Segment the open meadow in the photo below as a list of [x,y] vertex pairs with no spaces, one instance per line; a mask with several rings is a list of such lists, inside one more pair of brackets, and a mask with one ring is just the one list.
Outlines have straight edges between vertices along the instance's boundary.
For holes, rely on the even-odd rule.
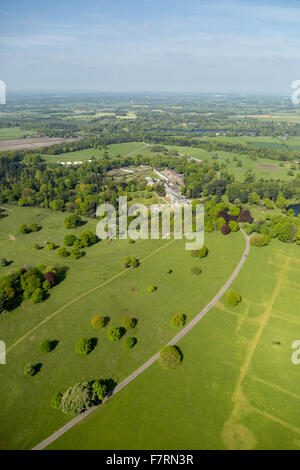
[[[51,289],[49,298],[39,304],[34,304],[29,300],[24,300],[18,308],[1,316],[0,325],[1,337],[7,344],[7,365],[1,365],[0,373],[2,405],[0,413],[1,426],[0,437],[0,449],[27,449],[33,447],[68,421],[67,416],[50,408],[49,401],[52,395],[80,381],[111,377],[117,384],[141,365],[176,335],[178,329],[170,324],[171,317],[178,312],[187,314],[187,323],[209,302],[224,284],[235,268],[243,252],[245,243],[241,233],[233,233],[225,238],[219,233],[206,234],[205,242],[209,250],[208,258],[200,259],[191,257],[184,247],[185,240],[139,240],[132,244],[125,240],[104,240],[86,249],[85,256],[77,260],[57,257],[56,250],[48,250],[45,244],[51,240],[57,247],[63,245],[64,236],[68,233],[79,233],[87,229],[94,230],[96,221],[86,219],[86,224],[74,230],[65,228],[63,222],[65,214],[44,209],[7,206],[7,216],[0,220],[0,253],[12,264],[0,268],[4,274],[27,265],[35,266],[41,263],[50,266],[57,263],[65,267],[66,274],[61,283]],[[124,316],[134,316],[138,321],[136,328],[129,332],[118,343],[111,343],[107,337],[107,327],[121,325]],[[75,350],[75,344],[83,336],[93,338],[96,346],[88,356],[79,356]],[[109,317],[109,325],[100,330],[92,329],[91,320],[97,313]],[[57,345],[51,353],[44,354],[39,351],[39,344],[44,339],[56,341]],[[39,365],[40,371],[33,377],[25,377],[23,372],[26,361]],[[18,230],[23,223],[29,224],[37,223],[43,228],[36,233],[23,234]],[[129,270],[124,267],[125,256],[136,256],[140,261],[140,266]],[[131,350],[124,349],[124,338],[129,336],[137,337],[137,345]],[[193,275],[189,270],[199,265],[203,272],[198,276]],[[152,294],[148,290],[150,283],[158,287]],[[40,250],[33,249],[36,243],[42,246]]]
[[252,247],[247,261],[232,286],[232,290],[242,295],[242,301],[236,308],[229,307],[223,298],[178,344],[184,355],[184,362],[174,371],[163,371],[156,362],[131,383],[84,420],[50,445],[49,449],[255,449],[300,449],[300,420],[297,411],[299,407],[300,366],[292,363],[292,343],[299,338],[300,321],[299,317],[300,259],[297,247],[273,240],[269,247],[261,248]]

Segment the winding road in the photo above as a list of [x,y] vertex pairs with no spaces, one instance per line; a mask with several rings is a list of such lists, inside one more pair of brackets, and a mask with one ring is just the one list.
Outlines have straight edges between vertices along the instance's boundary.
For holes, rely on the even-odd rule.
[[[250,240],[251,236],[247,236],[243,229],[240,229],[246,241],[245,249],[241,259],[230,277],[224,285],[218,292],[214,298],[205,306],[201,312],[197,314],[195,318],[174,337],[171,340],[167,345],[174,345],[192,329],[208,312],[224,294],[237,276],[246,260],[250,249]],[[74,426],[96,410],[101,404],[90,408],[83,413],[77,416],[40,443],[31,450],[42,450]],[[113,391],[113,396],[117,393],[155,362],[159,358],[160,352],[157,353],[125,379],[118,385],[117,385]],[[103,402],[110,398],[109,396],[103,400]]]

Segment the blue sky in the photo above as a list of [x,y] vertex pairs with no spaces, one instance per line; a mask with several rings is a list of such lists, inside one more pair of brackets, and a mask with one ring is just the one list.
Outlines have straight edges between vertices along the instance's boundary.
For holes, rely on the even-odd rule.
[[6,82],[8,90],[25,89],[112,91],[227,92],[264,92],[289,94],[292,80],[300,79],[300,0],[275,1],[210,0],[68,0],[0,0],[0,78]]

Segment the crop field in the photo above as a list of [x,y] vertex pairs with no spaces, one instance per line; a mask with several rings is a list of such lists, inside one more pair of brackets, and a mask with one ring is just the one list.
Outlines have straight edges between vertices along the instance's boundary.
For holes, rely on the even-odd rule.
[[[261,248],[252,247],[247,261],[233,284],[231,289],[242,294],[242,302],[236,307],[230,308],[223,299],[178,343],[184,355],[184,362],[174,371],[163,371],[156,362],[132,382],[88,417],[50,445],[49,449],[204,449],[300,449],[299,391],[300,385],[300,367],[291,362],[292,343],[299,338],[300,322],[299,313],[300,259],[297,247],[273,240],[269,247]],[[143,413],[137,413],[136,409],[142,409]]]
[[[1,316],[0,324],[1,336],[7,347],[7,364],[0,367],[1,394],[0,429],[0,449],[28,449],[34,446],[68,421],[67,416],[50,408],[49,399],[55,392],[62,391],[78,382],[100,378],[111,378],[118,383],[135,370],[172,338],[179,331],[169,323],[173,315],[178,312],[185,313],[189,322],[212,299],[234,270],[244,249],[244,239],[240,233],[233,233],[226,238],[219,233],[207,234],[205,242],[209,250],[207,258],[201,260],[191,257],[189,252],[184,249],[185,240],[139,240],[132,244],[125,240],[104,240],[87,249],[84,257],[78,260],[57,257],[56,250],[49,251],[44,245],[51,240],[57,247],[63,245],[64,236],[68,233],[79,233],[87,229],[94,230],[96,221],[85,219],[87,223],[73,231],[65,229],[63,223],[65,214],[44,209],[7,206],[7,216],[0,220],[0,252],[11,264],[0,268],[3,274],[25,266],[43,264],[50,266],[57,263],[66,268],[65,280],[50,290],[50,297],[41,304],[34,304],[27,299],[16,309]],[[111,344],[106,335],[106,329],[94,330],[89,322],[97,313],[109,317],[109,325],[121,326],[123,316],[132,315],[138,319],[138,324],[131,334],[137,338],[137,343],[133,350],[125,350],[123,340]],[[87,356],[79,356],[75,350],[75,344],[83,336],[94,338],[97,347]],[[40,353],[38,347],[43,338],[58,341],[54,350],[46,354]],[[26,362],[38,363],[41,370],[33,377],[24,377],[23,370]],[[19,228],[22,223],[38,223],[43,227],[40,231],[28,234],[20,233]],[[135,256],[141,261],[137,269],[124,269],[125,256]],[[190,271],[193,266],[201,266],[202,272],[199,276],[193,276]],[[157,291],[148,293],[149,284],[157,285]],[[33,249],[35,242],[42,246],[40,250]],[[172,269],[172,273],[167,275],[167,269]]]

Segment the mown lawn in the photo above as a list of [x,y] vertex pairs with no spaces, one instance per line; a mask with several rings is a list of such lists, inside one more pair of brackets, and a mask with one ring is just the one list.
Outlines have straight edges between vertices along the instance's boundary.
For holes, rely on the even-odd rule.
[[275,449],[299,449],[300,420],[299,412],[300,365],[294,365],[291,360],[292,342],[299,338],[300,319],[299,314],[300,260],[299,247],[272,240],[271,245],[261,249],[253,247],[246,263],[231,288],[242,295],[242,301],[237,308],[229,308],[223,299],[178,343],[184,354],[183,362],[176,370],[169,372],[163,371],[157,363],[153,365],[86,419],[50,445],[48,449]]
[[[79,260],[62,259],[45,247],[37,252],[32,246],[37,242],[43,246],[47,240],[62,246],[64,234],[74,232],[63,227],[64,214],[43,209],[10,207],[9,215],[0,221],[0,253],[13,263],[8,268],[1,268],[3,274],[26,264],[35,265],[41,263],[49,265],[57,262],[67,268],[66,279],[50,291],[50,297],[44,303],[33,305],[30,300],[26,301],[17,309],[1,316],[0,333],[8,348],[7,364],[0,369],[1,392],[0,430],[0,447],[14,449],[31,448],[69,420],[60,412],[53,411],[49,406],[49,400],[53,393],[66,390],[69,386],[81,381],[97,378],[112,378],[118,383],[131,373],[156,352],[179,331],[169,324],[173,313],[184,312],[189,321],[205,306],[229,277],[239,260],[244,248],[244,239],[239,232],[224,238],[220,233],[207,234],[205,242],[209,249],[208,258],[200,260],[193,258],[184,248],[184,241],[140,240],[130,245],[127,240],[101,241],[86,250],[86,256]],[[123,338],[119,343],[111,344],[106,336],[106,328],[102,331],[94,330],[89,323],[95,314],[102,314],[110,318],[109,325],[121,326],[123,316],[134,315],[138,320],[138,326],[129,334],[136,337],[139,342],[131,352],[124,349]],[[86,357],[79,357],[75,351],[75,342],[83,336],[94,337],[98,342],[94,350]],[[38,349],[39,342],[45,338],[59,341],[55,350],[47,354],[41,354]],[[43,226],[42,230],[33,234],[24,235],[19,232],[19,226],[23,223],[30,224],[37,221]],[[31,378],[24,377],[23,372],[25,362],[41,363],[40,373]],[[135,256],[141,260],[141,265],[135,269],[124,271],[124,256]],[[75,233],[94,228],[96,222],[90,220],[85,226],[75,229]],[[196,278],[190,272],[190,268],[198,264],[202,269],[202,274]],[[155,284],[159,289],[151,295],[147,289],[149,284]],[[166,273],[167,268],[173,269],[171,274]],[[115,279],[110,279],[119,273],[123,273]],[[23,341],[15,343],[24,336]]]

